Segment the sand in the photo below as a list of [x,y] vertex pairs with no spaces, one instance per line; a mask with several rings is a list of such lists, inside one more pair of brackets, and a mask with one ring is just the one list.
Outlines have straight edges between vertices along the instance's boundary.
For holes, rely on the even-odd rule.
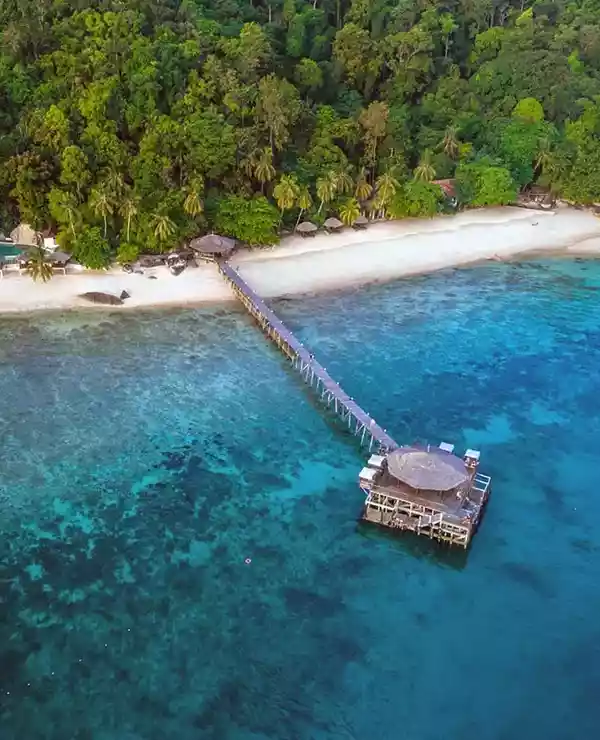
[[[517,208],[499,208],[478,210],[430,220],[407,220],[372,224],[364,231],[346,229],[335,235],[319,234],[313,238],[289,237],[276,247],[261,250],[239,251],[232,260],[244,278],[263,296],[272,297],[326,291],[381,281],[388,281],[411,275],[493,259],[503,260],[543,252],[562,254],[600,255],[600,220],[590,213],[566,208],[549,213]],[[204,264],[198,268],[191,267],[175,277],[164,267],[145,270],[143,275],[123,273],[118,267],[105,272],[82,271],[65,275],[56,275],[47,283],[34,283],[29,277],[8,273],[0,283],[0,312],[28,311],[90,307],[79,295],[91,290],[120,294],[124,289],[132,296],[122,305],[124,310],[142,307],[214,303],[233,299],[230,290],[220,277],[214,265]]]

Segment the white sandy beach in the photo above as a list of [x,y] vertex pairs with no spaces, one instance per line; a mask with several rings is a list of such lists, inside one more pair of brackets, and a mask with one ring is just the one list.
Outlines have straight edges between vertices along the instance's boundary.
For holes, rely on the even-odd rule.
[[[231,261],[245,278],[262,296],[271,297],[324,291],[397,278],[492,259],[508,259],[533,252],[553,252],[567,254],[600,255],[600,219],[588,212],[565,208],[551,213],[515,208],[477,210],[431,220],[407,220],[372,224],[364,231],[345,230],[335,235],[319,234],[313,238],[289,237],[275,248],[238,252]],[[232,299],[231,292],[212,264],[196,268],[189,268],[176,278],[164,267],[145,270],[143,275],[124,273],[118,268],[102,273],[88,271],[55,276],[47,283],[34,283],[29,277],[7,274],[0,284],[0,313],[90,307],[79,295],[91,290],[119,294],[125,289],[131,296],[119,310],[143,307],[213,303]]]

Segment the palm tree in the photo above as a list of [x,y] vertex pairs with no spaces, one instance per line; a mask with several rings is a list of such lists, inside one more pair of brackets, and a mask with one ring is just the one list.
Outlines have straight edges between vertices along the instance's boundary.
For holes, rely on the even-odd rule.
[[456,127],[452,126],[448,126],[445,131],[441,145],[444,152],[450,159],[456,159],[459,153],[459,141]]
[[114,199],[119,199],[123,194],[125,190],[125,184],[121,173],[116,170],[111,168],[108,172],[105,182],[107,190],[111,193]]
[[389,173],[384,173],[377,179],[375,184],[377,197],[382,206],[385,207],[396,193],[399,186],[399,184],[395,178]]
[[130,194],[122,203],[119,209],[119,213],[126,221],[126,240],[129,244],[130,238],[131,221],[137,216],[139,208],[140,199]]
[[273,190],[273,194],[281,211],[281,221],[284,211],[293,208],[294,205],[299,194],[299,188],[296,179],[293,175],[283,175],[278,183]]
[[70,228],[74,238],[76,238],[75,221],[78,214],[77,207],[77,201],[71,193],[64,192],[61,198],[61,205],[68,218]]
[[414,171],[414,179],[427,182],[431,182],[435,178],[436,172],[431,160],[431,150],[427,149],[422,155],[418,165]]
[[113,214],[114,210],[114,205],[112,200],[104,189],[92,189],[90,197],[89,204],[95,214],[102,217],[104,222],[104,238],[106,238],[107,232],[107,218]]
[[296,227],[297,227],[301,219],[304,212],[311,207],[312,203],[312,198],[309,189],[305,187],[300,190],[297,199],[297,204],[299,207],[299,214],[296,223]]
[[261,185],[261,192],[264,192],[264,185],[269,182],[275,177],[276,171],[272,163],[272,151],[270,147],[265,147],[260,154],[254,167],[254,173],[256,178]]
[[26,268],[27,274],[31,276],[35,282],[39,279],[43,282],[46,282],[52,278],[53,274],[52,266],[47,260],[47,256],[45,251],[40,245],[31,249],[27,254],[28,260]]
[[321,202],[318,211],[319,215],[320,214],[324,204],[332,201],[337,191],[337,181],[335,173],[332,171],[328,171],[325,175],[317,180],[316,185],[317,194]]
[[537,156],[535,162],[535,169],[541,173],[543,173],[548,169],[552,162],[551,142],[548,137],[543,137],[539,142],[539,147]]
[[373,187],[368,181],[366,175],[364,167],[359,174],[355,187],[355,196],[358,200],[363,201],[369,199],[373,191]]
[[192,186],[187,192],[187,194],[183,204],[184,211],[193,218],[197,217],[203,210],[203,204],[201,199],[199,190],[196,186]]
[[341,194],[348,194],[352,191],[353,187],[353,182],[352,178],[346,170],[341,169],[335,172],[335,176],[336,190]]
[[164,242],[176,232],[176,224],[165,212],[155,212],[151,218],[151,222],[154,228],[154,233],[159,242]]
[[340,219],[345,225],[350,226],[356,221],[360,214],[360,207],[358,201],[354,198],[348,198],[339,210]]

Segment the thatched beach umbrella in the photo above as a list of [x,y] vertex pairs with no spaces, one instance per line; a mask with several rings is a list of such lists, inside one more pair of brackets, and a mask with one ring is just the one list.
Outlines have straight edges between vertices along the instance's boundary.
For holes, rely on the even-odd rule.
[[401,447],[391,453],[387,457],[388,470],[393,477],[414,489],[443,492],[454,489],[466,483],[469,477],[464,461],[452,454],[447,453],[435,448],[428,450],[412,447]]
[[209,234],[202,237],[196,238],[191,241],[189,247],[200,256],[207,258],[225,257],[230,256],[236,247],[236,243],[233,239],[215,234]]
[[303,221],[296,227],[296,231],[303,236],[313,236],[317,232],[318,228],[314,223],[307,221]]
[[92,303],[106,305],[123,305],[123,299],[116,295],[109,293],[92,291],[80,295],[80,297]]
[[72,258],[71,254],[57,250],[56,251],[47,253],[47,260],[53,264],[62,265],[66,265]]
[[367,227],[369,223],[368,219],[363,215],[362,214],[353,222],[353,227],[358,229]]
[[330,217],[324,222],[324,226],[327,231],[337,231],[343,228],[344,224],[338,219],[334,217]]

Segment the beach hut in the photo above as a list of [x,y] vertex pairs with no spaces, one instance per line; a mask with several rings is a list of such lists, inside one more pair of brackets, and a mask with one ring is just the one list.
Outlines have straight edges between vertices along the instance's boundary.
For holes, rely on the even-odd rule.
[[342,229],[344,225],[340,220],[334,217],[329,217],[324,223],[324,227],[327,232],[336,232]]
[[353,228],[359,229],[363,229],[367,227],[369,223],[369,220],[362,214],[358,216],[358,218],[354,221],[353,226]]
[[62,270],[64,275],[66,274],[66,270],[69,262],[71,261],[72,257],[70,254],[64,252],[57,250],[52,252],[47,255],[47,259],[52,265],[53,269]]
[[32,227],[24,223],[20,223],[11,233],[11,239],[15,244],[23,246],[38,246],[38,236],[36,231]]
[[433,185],[437,185],[440,189],[445,200],[450,207],[454,208],[458,205],[458,200],[456,190],[456,183],[455,179],[440,179],[440,180],[431,181]]
[[303,221],[296,227],[296,231],[303,237],[310,236],[314,236],[318,230],[318,227],[314,223],[307,221]]
[[236,246],[235,240],[227,237],[212,233],[202,237],[196,238],[191,241],[189,247],[199,258],[209,261],[213,261],[231,256]]

